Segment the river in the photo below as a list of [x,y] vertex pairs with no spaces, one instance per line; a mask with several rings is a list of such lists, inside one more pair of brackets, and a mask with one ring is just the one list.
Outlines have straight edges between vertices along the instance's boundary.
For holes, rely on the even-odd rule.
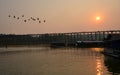
[[6,48],[0,48],[0,75],[120,75],[120,61],[111,57],[103,55],[101,52],[102,50],[103,52],[104,48],[68,48],[70,47],[64,48],[60,48],[42,47],[10,47]]

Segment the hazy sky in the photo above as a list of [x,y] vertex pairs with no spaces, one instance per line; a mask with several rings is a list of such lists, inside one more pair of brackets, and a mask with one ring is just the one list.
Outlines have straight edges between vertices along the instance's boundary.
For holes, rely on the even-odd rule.
[[[88,31],[92,31],[111,30],[119,30],[120,28],[120,0],[0,0],[0,33],[23,34],[27,34],[47,33],[66,32],[75,32]],[[25,23],[23,20],[27,18],[27,19],[30,17],[39,17],[41,21],[42,20],[46,19],[46,23],[39,23],[36,21],[30,21]],[[25,17],[21,19],[21,16],[19,20],[12,18],[14,17],[9,18],[8,16],[9,14],[13,16],[18,16],[25,15]],[[96,21],[96,16],[100,16],[102,18],[98,21]]]

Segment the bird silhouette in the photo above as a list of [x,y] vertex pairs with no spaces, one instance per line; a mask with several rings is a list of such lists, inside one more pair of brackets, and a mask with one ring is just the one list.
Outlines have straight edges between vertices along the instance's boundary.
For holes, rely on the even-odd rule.
[[24,17],[24,15],[21,16]]
[[23,21],[26,22],[26,20]]
[[16,18],[19,19],[19,18],[20,17]]
[[39,18],[36,19],[39,20]]
[[16,18],[16,16],[13,16],[13,18]]
[[32,16],[31,19],[33,19]]
[[33,21],[35,21],[37,20],[33,18]]
[[41,21],[38,22],[41,23]]
[[39,17],[28,17],[28,18],[24,15],[19,16],[15,15],[8,14],[9,19],[10,17],[15,18],[18,20],[20,19],[24,22],[29,22],[27,21],[31,22],[29,21],[34,21],[38,23],[45,23],[47,21],[45,19],[41,20],[40,19]]
[[46,21],[47,20],[42,21],[45,23]]
[[8,15],[8,17],[11,17],[11,15]]

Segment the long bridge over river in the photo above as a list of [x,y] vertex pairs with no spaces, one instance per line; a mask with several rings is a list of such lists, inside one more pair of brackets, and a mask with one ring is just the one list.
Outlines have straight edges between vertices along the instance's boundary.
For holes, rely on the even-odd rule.
[[[59,43],[58,44],[62,43],[60,44],[75,44],[77,40],[78,41],[102,41],[107,38],[108,35],[113,35],[113,38],[115,34],[116,35],[120,35],[120,30],[113,30],[109,31],[100,31],[86,32],[78,32],[64,33],[57,33],[43,34],[33,34],[30,36],[35,37],[43,37],[40,39],[44,41],[40,41],[44,43],[50,43],[55,44]],[[120,38],[120,37],[115,37],[116,38]]]
[[[78,41],[103,41],[103,40],[108,38],[108,35],[113,35],[114,39],[115,38],[114,35],[120,35],[120,30],[111,30],[109,31],[100,31],[84,32],[79,32],[63,33],[52,33],[40,34],[36,34],[20,35],[14,35],[8,34],[10,35],[2,34],[0,36],[0,43],[2,46],[2,42],[4,44],[75,44],[77,40]],[[120,37],[116,37],[118,38],[120,38]]]

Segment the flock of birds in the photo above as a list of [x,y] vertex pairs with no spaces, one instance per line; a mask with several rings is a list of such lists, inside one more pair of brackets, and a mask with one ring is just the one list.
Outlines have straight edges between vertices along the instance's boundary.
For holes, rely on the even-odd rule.
[[47,21],[45,20],[40,20],[40,18],[36,18],[32,17],[25,19],[25,16],[24,15],[18,16],[20,17],[13,15],[15,16],[11,15],[8,15],[9,18],[13,18],[18,20],[22,19],[24,22],[33,21],[37,21],[39,23],[43,23],[41,22],[45,23]]

